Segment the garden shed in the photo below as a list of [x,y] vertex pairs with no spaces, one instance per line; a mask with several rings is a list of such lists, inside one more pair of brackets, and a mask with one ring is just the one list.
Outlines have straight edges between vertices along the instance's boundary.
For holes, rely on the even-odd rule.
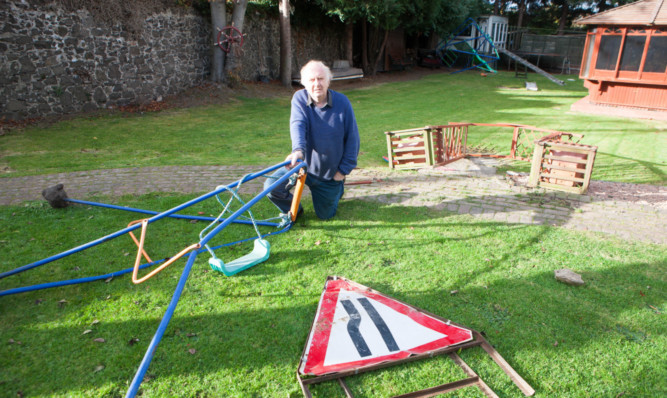
[[628,106],[657,110],[667,110],[667,5],[665,0],[642,0],[577,20],[575,23],[589,26],[584,49],[580,77],[585,80],[584,86],[589,89],[589,101],[596,104]]

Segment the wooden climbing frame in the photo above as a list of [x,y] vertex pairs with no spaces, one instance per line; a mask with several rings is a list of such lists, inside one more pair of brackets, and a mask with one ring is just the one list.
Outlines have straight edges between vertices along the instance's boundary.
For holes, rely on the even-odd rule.
[[[545,140],[564,142],[582,139],[582,135],[518,124],[502,123],[463,123],[451,122],[446,125],[433,126],[386,132],[389,166],[398,169],[414,169],[433,166],[440,166],[455,161],[464,157],[490,157],[526,161],[531,161],[534,148],[536,142]],[[468,133],[473,134],[483,128],[494,128],[511,132],[511,142],[508,155],[495,154],[468,147]]]
[[598,147],[562,141],[562,136],[554,134],[543,138],[535,143],[528,186],[534,187],[539,186],[573,193],[582,194],[587,191],[590,181],[597,148]]

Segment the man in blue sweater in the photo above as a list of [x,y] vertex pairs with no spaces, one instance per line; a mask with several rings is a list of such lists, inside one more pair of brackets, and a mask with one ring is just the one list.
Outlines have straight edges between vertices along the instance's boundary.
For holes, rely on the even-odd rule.
[[[310,188],[315,212],[319,219],[331,219],[336,213],[338,203],[343,194],[345,177],[356,167],[360,141],[355,116],[350,102],[345,95],[328,89],[332,76],[330,69],[320,61],[310,61],[301,70],[301,84],[306,88],[295,92],[291,102],[290,133],[292,144],[292,153],[285,158],[292,161],[290,165],[275,172],[272,177],[279,178],[283,175],[300,160],[305,160],[308,167],[306,181],[306,185]],[[268,198],[284,213],[288,213],[292,200],[291,187],[281,186],[270,192]],[[271,177],[265,183],[266,188],[274,181]],[[304,210],[300,206],[298,215]]]

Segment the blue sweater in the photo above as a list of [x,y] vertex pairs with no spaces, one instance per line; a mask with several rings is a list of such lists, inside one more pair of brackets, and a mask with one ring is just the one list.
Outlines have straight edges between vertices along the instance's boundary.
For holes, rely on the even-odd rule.
[[355,116],[350,102],[345,95],[328,89],[328,103],[322,108],[318,108],[310,99],[306,90],[302,89],[294,94],[291,104],[290,131],[292,146],[292,151],[301,150],[304,154],[308,169],[308,173],[325,180],[331,180],[337,171],[347,176],[356,166],[360,142]]

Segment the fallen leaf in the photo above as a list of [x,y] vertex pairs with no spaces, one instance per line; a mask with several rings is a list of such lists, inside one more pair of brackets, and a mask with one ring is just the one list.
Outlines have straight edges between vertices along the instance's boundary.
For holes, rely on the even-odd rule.
[[197,352],[196,351],[195,349],[189,349],[188,352],[193,355]]
[[555,341],[553,345],[554,347],[558,346],[558,341]]
[[109,283],[113,278],[113,276],[110,277],[105,280],[105,283]]
[[319,240],[315,242],[315,245],[318,246],[321,244],[321,241]]
[[103,365],[99,365],[94,369],[94,373],[96,373],[104,369],[106,367]]
[[35,304],[37,305],[41,304],[44,300],[45,299],[37,299],[36,301],[35,299]]
[[103,343],[105,342],[105,339],[103,338],[97,338],[93,340],[94,342]]
[[92,332],[92,329],[87,329],[85,330],[84,330],[82,334],[84,335],[88,334]]
[[189,333],[185,335],[188,337],[194,337],[198,335],[195,333]]
[[453,290],[449,292],[451,293],[449,294],[454,295],[458,293],[458,290]]
[[58,302],[58,303],[60,307],[64,306],[67,302],[68,304],[68,301],[64,299],[63,299]]
[[101,322],[97,319],[93,320],[95,321],[92,321],[91,325],[95,325]]
[[200,215],[204,215],[205,213],[206,212],[199,211],[198,214]]
[[194,224],[198,222],[198,220],[191,220],[190,223]]
[[140,341],[138,338],[132,337],[134,338],[131,338],[128,342],[129,345],[132,346],[136,343]]
[[9,345],[10,344],[16,343],[15,342],[15,340],[11,338],[8,340]]

